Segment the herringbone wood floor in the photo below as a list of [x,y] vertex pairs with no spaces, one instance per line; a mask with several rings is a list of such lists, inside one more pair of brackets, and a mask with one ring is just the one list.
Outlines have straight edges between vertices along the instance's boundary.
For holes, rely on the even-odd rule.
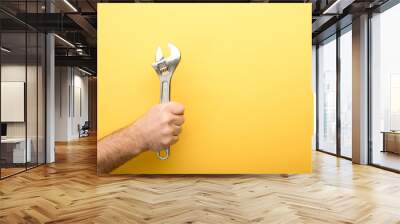
[[58,144],[55,164],[40,167],[7,179],[0,181],[0,223],[173,223],[374,223],[400,223],[400,175],[371,167],[352,165],[351,162],[321,153],[314,153],[314,173],[309,175],[292,175],[288,176],[270,175],[241,175],[213,176],[209,175],[167,176],[110,176],[100,177],[96,176],[96,151],[95,138],[91,137],[86,139],[68,144]]

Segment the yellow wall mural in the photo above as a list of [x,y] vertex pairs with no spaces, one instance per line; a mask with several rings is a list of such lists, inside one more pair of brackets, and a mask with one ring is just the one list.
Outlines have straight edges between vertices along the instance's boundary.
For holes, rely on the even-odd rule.
[[229,174],[302,173],[311,172],[313,117],[312,75],[311,66],[311,4],[98,4],[98,135],[99,139],[133,122],[153,105],[158,103],[160,91],[159,79],[151,65],[154,61],[156,46],[162,46],[164,52],[168,52],[167,43],[172,42],[180,49],[182,56],[180,63],[172,78],[171,99],[185,105],[185,122],[179,142],[171,147],[171,154],[168,160],[162,161],[157,158],[154,152],[146,152],[132,159],[112,172],[116,174]]

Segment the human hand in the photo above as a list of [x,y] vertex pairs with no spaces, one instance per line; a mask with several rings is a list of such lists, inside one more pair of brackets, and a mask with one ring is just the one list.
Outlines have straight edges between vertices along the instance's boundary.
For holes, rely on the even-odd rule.
[[183,115],[184,113],[184,107],[182,104],[174,102],[170,102],[153,106],[147,113],[136,121],[133,125],[136,130],[136,132],[140,137],[141,149],[149,149],[155,151],[159,151],[168,147],[178,141],[184,119]]

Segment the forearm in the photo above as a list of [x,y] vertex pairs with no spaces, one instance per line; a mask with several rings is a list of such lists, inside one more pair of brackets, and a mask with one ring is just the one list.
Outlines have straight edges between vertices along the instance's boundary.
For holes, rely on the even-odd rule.
[[116,132],[109,135],[98,141],[97,147],[98,169],[98,173],[107,173],[146,150],[149,149],[156,152],[173,144],[177,141],[184,119],[183,117],[184,109],[183,105],[173,102],[159,104],[154,106],[141,117],[137,119],[135,123]]
[[107,173],[111,171],[124,163],[142,152],[146,148],[141,137],[137,127],[133,124],[99,140],[97,145],[98,171],[100,173]]

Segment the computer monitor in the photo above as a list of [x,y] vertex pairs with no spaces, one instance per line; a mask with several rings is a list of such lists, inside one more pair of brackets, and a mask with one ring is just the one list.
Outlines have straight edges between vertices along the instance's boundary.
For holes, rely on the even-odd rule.
[[1,136],[3,137],[7,136],[7,124],[5,123],[1,123]]

